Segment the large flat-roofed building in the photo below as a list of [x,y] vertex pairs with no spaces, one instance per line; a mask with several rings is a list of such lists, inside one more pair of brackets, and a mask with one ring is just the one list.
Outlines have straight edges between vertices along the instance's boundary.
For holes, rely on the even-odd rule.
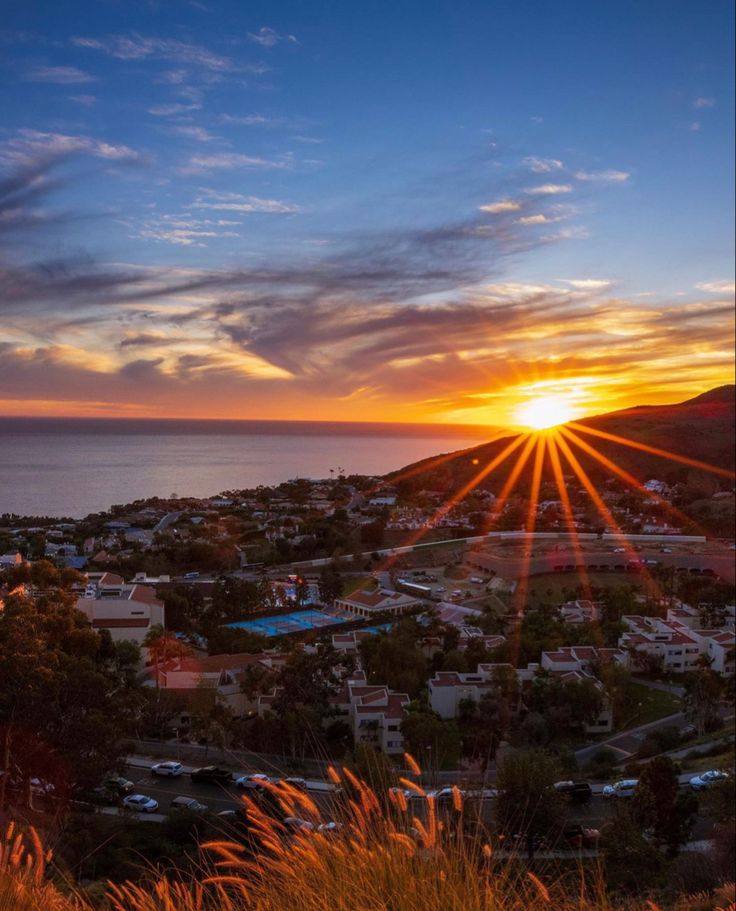
[[399,615],[418,607],[421,603],[419,599],[403,593],[380,589],[373,592],[361,591],[336,599],[334,608],[359,617],[368,618],[385,613]]
[[163,602],[158,599],[153,588],[136,583],[127,584],[118,576],[112,573],[90,574],[85,592],[77,601],[77,608],[86,615],[94,629],[107,629],[114,641],[132,641],[141,646],[151,628],[157,625],[165,626],[165,611]]
[[735,669],[734,650],[736,640],[732,626],[716,629],[699,629],[686,625],[678,618],[683,609],[671,609],[666,619],[625,614],[621,619],[625,629],[619,640],[619,646],[632,654],[632,668],[646,669],[648,665],[647,659],[660,664],[663,670],[675,673],[684,673],[697,670],[705,660],[715,672],[725,676],[733,675]]

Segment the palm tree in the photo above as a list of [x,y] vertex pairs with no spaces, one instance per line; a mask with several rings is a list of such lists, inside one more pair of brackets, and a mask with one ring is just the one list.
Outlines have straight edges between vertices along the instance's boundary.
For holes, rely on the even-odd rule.
[[143,641],[143,646],[148,649],[148,653],[152,663],[154,663],[156,688],[159,689],[159,679],[160,665],[166,663],[169,659],[186,657],[192,654],[191,648],[175,636],[167,632],[161,624],[155,624],[150,627]]

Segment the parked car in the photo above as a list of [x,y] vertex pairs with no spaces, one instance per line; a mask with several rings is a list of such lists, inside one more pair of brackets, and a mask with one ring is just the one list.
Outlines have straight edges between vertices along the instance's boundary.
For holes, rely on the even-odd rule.
[[230,771],[212,765],[193,769],[190,774],[191,780],[194,782],[202,783],[223,784],[232,782],[233,777]]
[[271,778],[267,775],[260,773],[254,773],[238,777],[235,780],[235,787],[242,789],[251,789],[262,788],[267,784],[271,783]]
[[149,813],[155,812],[159,806],[157,801],[145,795],[139,794],[135,794],[124,797],[123,801],[123,807],[129,809]]
[[197,813],[204,812],[208,809],[206,805],[193,798],[185,796],[177,796],[172,800],[170,805],[172,810],[185,810]]
[[718,770],[709,770],[691,778],[689,782],[691,788],[696,791],[706,790],[715,785],[730,778],[727,772]]
[[622,779],[610,785],[604,786],[602,794],[606,798],[628,798],[634,795],[638,783],[638,779]]
[[297,831],[311,832],[315,828],[313,823],[297,817],[289,816],[283,819],[283,825],[290,829]]
[[556,791],[564,796],[570,803],[586,803],[592,798],[592,790],[589,782],[568,780],[556,782],[553,787]]
[[132,793],[134,789],[134,783],[131,781],[121,776],[115,776],[105,780],[100,787],[118,796]]
[[[450,786],[451,787],[445,787],[434,792],[430,792],[435,799],[435,801],[439,803],[452,802],[454,798],[454,788]],[[464,800],[466,796],[466,792],[458,788],[460,799]]]
[[320,833],[329,835],[338,833],[343,828],[343,824],[335,821],[329,821],[318,825],[317,831]]
[[308,789],[307,781],[303,778],[297,777],[288,777],[280,780],[281,782],[301,791],[307,791]]
[[181,763],[174,761],[164,761],[155,764],[150,768],[151,774],[162,777],[179,777],[183,772],[183,767]]
[[568,846],[572,848],[577,849],[596,846],[600,838],[600,832],[598,829],[585,827],[581,825],[577,824],[566,827],[563,832],[563,837]]

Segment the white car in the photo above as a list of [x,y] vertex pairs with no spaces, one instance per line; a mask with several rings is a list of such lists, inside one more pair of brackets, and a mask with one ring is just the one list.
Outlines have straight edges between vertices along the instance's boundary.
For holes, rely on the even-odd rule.
[[289,816],[283,819],[283,825],[288,828],[300,831],[310,832],[314,830],[314,825],[312,822],[296,817]]
[[[434,792],[429,792],[429,795],[433,796],[436,802],[454,801],[454,789],[451,785],[450,787],[445,787]],[[465,791],[458,788],[460,800],[464,799],[467,796]]]
[[605,798],[620,797],[618,798],[632,797],[638,785],[638,779],[626,779],[618,781],[611,785],[604,786],[602,793]]
[[252,789],[262,787],[272,782],[268,775],[258,773],[241,776],[235,779],[235,787],[242,789]]
[[148,796],[140,794],[134,794],[128,796],[123,799],[123,807],[141,812],[152,813],[158,809],[158,802]]
[[714,785],[726,780],[729,778],[728,773],[718,770],[708,770],[690,779],[689,783],[691,788],[696,791],[706,790]]
[[343,828],[343,824],[338,822],[332,821],[327,822],[323,823],[318,826],[318,832],[324,834],[334,834],[338,832]]
[[181,763],[174,761],[164,761],[153,765],[150,770],[153,775],[164,777],[177,777],[183,774],[183,767]]

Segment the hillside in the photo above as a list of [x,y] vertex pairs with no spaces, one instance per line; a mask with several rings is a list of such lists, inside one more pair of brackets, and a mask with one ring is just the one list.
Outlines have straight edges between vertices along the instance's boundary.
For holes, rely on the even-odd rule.
[[[636,407],[583,419],[578,424],[596,431],[611,434],[731,471],[734,471],[734,438],[736,431],[736,386],[721,386],[680,404]],[[425,489],[450,493],[460,488],[509,445],[515,435],[511,435],[458,453],[446,460],[427,459],[387,475],[387,480],[399,484],[402,490],[409,493]],[[618,443],[575,431],[600,453],[643,482],[654,477],[671,484],[679,482],[702,489],[703,495],[708,496],[720,489],[731,489],[733,485],[727,478]],[[576,448],[577,458],[594,481],[611,476],[595,459]],[[478,485],[497,492],[516,459],[512,457]],[[531,467],[529,463],[519,479],[519,489],[523,492],[530,479]],[[544,470],[544,479],[552,480],[551,466],[546,458]]]

